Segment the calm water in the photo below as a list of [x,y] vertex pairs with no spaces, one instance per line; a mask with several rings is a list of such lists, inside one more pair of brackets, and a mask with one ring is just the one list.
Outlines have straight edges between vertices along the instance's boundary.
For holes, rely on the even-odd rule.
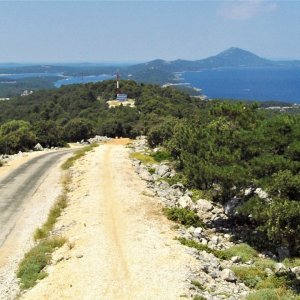
[[227,98],[249,100],[275,100],[296,103],[300,103],[300,67],[269,67],[267,68],[222,68],[210,70],[204,70],[200,72],[186,72],[182,74],[183,81],[189,83],[194,87],[202,89],[202,93],[210,98]]
[[21,73],[19,74],[0,74],[0,81],[2,77],[3,78],[14,80],[17,80],[27,78],[39,77],[54,76],[58,76],[62,78],[54,83],[55,87],[59,88],[63,85],[77,84],[81,83],[85,83],[101,81],[110,79],[114,78],[114,76],[103,74],[99,75],[85,76],[64,76],[60,73]]
[[77,84],[83,83],[96,82],[111,79],[114,77],[110,75],[101,74],[103,75],[82,76],[73,76],[62,79],[55,82],[55,87],[61,87],[62,85]]

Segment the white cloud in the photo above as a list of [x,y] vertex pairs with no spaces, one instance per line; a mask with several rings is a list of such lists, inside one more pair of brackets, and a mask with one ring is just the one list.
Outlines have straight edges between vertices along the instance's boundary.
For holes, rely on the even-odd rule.
[[275,2],[270,2],[259,0],[251,0],[247,1],[239,0],[238,1],[226,2],[221,5],[218,10],[217,14],[227,19],[238,20],[248,20],[264,14],[276,11],[278,7]]

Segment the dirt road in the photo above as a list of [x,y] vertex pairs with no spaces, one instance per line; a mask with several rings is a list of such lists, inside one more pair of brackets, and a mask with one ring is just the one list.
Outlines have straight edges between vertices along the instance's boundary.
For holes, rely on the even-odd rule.
[[194,258],[186,253],[184,248],[176,242],[169,222],[161,213],[161,207],[155,199],[147,196],[147,190],[144,182],[135,174],[128,155],[128,150],[124,145],[124,140],[102,145],[77,162],[72,169],[72,182],[69,205],[57,224],[56,230],[61,232],[69,239],[69,243],[54,253],[53,264],[48,268],[49,276],[41,281],[20,299],[85,299],[89,300],[98,299],[110,300],[117,299],[127,300],[144,299],[178,299],[186,292],[187,286],[186,280],[191,269],[195,264]]

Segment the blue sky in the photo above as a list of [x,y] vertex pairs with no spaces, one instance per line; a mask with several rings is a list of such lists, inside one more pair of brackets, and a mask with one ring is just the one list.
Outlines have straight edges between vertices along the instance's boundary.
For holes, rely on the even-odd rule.
[[218,53],[232,46],[242,48],[253,52],[263,57],[270,58],[300,59],[300,2],[296,1],[152,1],[50,1],[43,0],[37,1],[0,1],[0,62],[91,62],[114,61],[145,61],[158,58],[169,60],[178,59],[201,59]]

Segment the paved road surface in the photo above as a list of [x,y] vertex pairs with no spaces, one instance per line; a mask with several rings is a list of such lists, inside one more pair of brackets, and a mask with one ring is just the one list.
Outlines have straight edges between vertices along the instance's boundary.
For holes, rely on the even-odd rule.
[[43,180],[47,175],[47,171],[63,156],[75,150],[73,149],[48,153],[34,158],[25,163],[10,173],[5,177],[0,179],[0,247],[2,246],[15,224],[17,213],[22,209],[22,205],[34,194]]

